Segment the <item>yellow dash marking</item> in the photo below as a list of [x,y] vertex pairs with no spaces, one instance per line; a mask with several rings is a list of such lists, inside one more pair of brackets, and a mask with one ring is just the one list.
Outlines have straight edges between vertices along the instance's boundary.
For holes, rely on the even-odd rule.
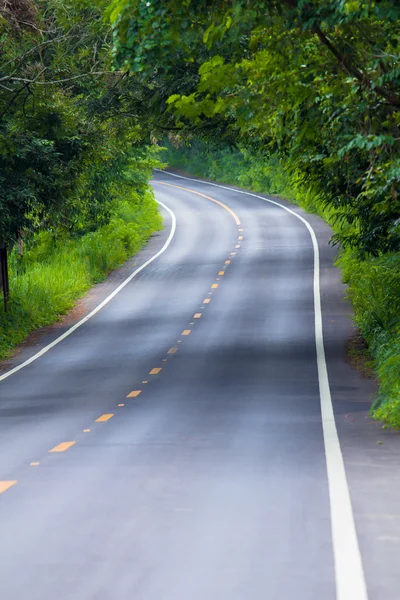
[[243,240],[243,236],[242,235],[238,237],[238,240]]
[[236,248],[240,248],[240,244],[238,244],[234,247]]
[[220,284],[212,284],[212,289],[214,289],[218,288],[218,285]]
[[50,450],[49,451],[50,453],[55,452],[63,452],[67,450],[77,442],[73,441],[71,442],[64,442],[59,444]]
[[201,318],[202,314],[203,313],[195,313],[193,317],[194,318],[196,319]]
[[210,303],[211,299],[209,298],[207,298],[203,300],[203,303],[206,304]]
[[[136,397],[140,395],[138,394],[140,394],[142,390],[133,390],[135,391],[131,391],[127,396],[127,398]],[[147,382],[142,382],[145,383]]]
[[99,417],[99,418],[94,421],[97,422],[105,422],[111,419],[114,415],[115,414],[104,414]]
[[190,334],[191,332],[191,330],[189,329],[185,329],[182,333],[181,335],[185,335],[185,336]]
[[226,205],[216,199],[201,193],[188,188],[175,185],[164,182],[157,182],[157,183],[178,189],[184,190],[184,191],[192,193],[207,199],[219,205],[232,215],[237,225],[242,225],[236,213]]
[[159,373],[163,369],[161,368],[154,368],[148,373],[151,375],[155,375]]
[[236,252],[231,252],[231,255],[236,255]]
[[230,260],[226,260],[225,263],[226,264],[228,265],[232,262]]
[[178,349],[176,348],[170,348],[167,353],[168,354],[172,354],[176,353]]
[[4,492],[17,483],[16,479],[15,481],[0,481],[0,494]]
[[218,275],[221,276],[223,276],[225,273],[225,271],[219,271]]
[[123,407],[126,405],[124,404],[118,404],[118,407]]
[[41,464],[38,462],[32,462],[31,461],[30,466],[38,466]]
[[91,431],[91,429],[84,429],[83,432],[87,433]]

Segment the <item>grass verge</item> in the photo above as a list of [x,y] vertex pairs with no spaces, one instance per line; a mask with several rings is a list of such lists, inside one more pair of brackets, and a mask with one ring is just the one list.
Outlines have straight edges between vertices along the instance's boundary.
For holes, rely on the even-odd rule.
[[34,236],[27,244],[22,261],[15,249],[10,256],[10,279],[11,297],[7,313],[4,312],[2,300],[0,306],[0,358],[6,358],[15,346],[26,338],[29,333],[38,328],[54,323],[74,305],[76,301],[94,284],[104,279],[110,271],[122,265],[126,260],[139,251],[154,232],[162,228],[162,220],[151,190],[143,193],[132,193],[128,199],[116,203],[110,223],[80,237],[56,236],[50,232],[42,232]]

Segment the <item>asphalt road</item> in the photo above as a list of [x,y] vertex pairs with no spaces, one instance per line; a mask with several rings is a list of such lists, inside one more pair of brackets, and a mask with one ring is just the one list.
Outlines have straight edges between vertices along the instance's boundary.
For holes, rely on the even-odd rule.
[[[320,281],[315,279],[315,246],[305,223],[278,205],[228,189],[157,172],[154,183],[155,195],[177,216],[174,234],[172,214],[163,208],[166,226],[135,259],[138,267],[163,250],[93,317],[38,359],[0,381],[0,596],[2,600],[363,600],[399,600],[398,566],[400,547],[399,437],[367,419],[367,410],[375,386],[349,367],[345,359],[345,346],[352,328],[337,270],[333,267],[334,251],[328,247],[329,228],[316,216],[306,216],[319,243]],[[66,324],[23,351],[7,369],[15,368],[69,329]],[[100,289],[105,297],[135,269],[131,262]],[[321,290],[324,347],[318,347],[318,294]],[[323,348],[326,352],[329,383],[324,372]]]

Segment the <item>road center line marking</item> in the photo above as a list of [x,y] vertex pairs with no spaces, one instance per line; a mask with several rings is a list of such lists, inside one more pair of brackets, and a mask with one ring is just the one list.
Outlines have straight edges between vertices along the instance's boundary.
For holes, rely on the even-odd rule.
[[64,442],[59,444],[50,450],[49,449],[49,453],[59,452],[63,452],[67,450],[71,447],[77,443],[75,441],[71,441],[69,442]]
[[238,244],[234,247],[238,249],[240,248],[240,244]]
[[[133,398],[139,396],[142,391],[143,390],[133,390],[125,397],[129,398]],[[147,382],[143,382],[141,383],[145,383]]]
[[69,336],[101,310],[105,306],[131,281],[143,270],[150,264],[165,252],[171,243],[176,231],[176,217],[173,211],[162,202],[156,201],[161,206],[170,214],[172,223],[171,230],[167,239],[163,246],[159,251],[146,261],[132,273],[108,296],[94,309],[87,315],[70,328],[64,333],[31,357],[25,361],[0,376],[0,382],[4,380],[35,361],[45,354],[51,349]]
[[40,462],[32,462],[31,461],[30,466],[34,466],[35,467],[40,465]]
[[209,298],[207,298],[203,300],[203,303],[206,304],[210,303],[211,299]]
[[126,405],[122,403],[121,403],[117,405],[119,406],[117,407],[123,407]]
[[223,276],[225,273],[225,271],[219,271],[218,275],[221,276]]
[[155,375],[159,374],[162,370],[162,368],[154,368],[148,373],[151,375]]
[[178,349],[176,348],[170,348],[167,353],[168,354],[174,354],[176,353]]
[[87,433],[91,431],[91,429],[84,429],[83,432]]
[[238,238],[238,240],[243,240],[243,236],[241,234]]
[[220,284],[212,284],[212,289],[214,289],[218,288],[218,285]]
[[114,414],[112,413],[108,413],[104,415],[101,415],[97,420],[96,418],[95,423],[104,423],[107,421],[108,421],[113,418]]
[[17,484],[17,480],[13,480],[8,481],[0,481],[0,494],[4,493],[6,491],[13,486]]
[[226,260],[225,263],[227,265],[229,265],[231,262],[231,260]]
[[163,185],[171,187],[189,192],[207,199],[217,204],[223,208],[228,212],[229,212],[234,219],[237,225],[241,225],[240,219],[234,211],[229,207],[223,203],[211,197],[196,191],[186,188],[165,182],[155,181],[153,182]]
[[[226,186],[210,182],[200,181],[204,185],[210,185],[256,198],[281,208],[301,221],[309,231],[312,243],[314,255],[314,275],[313,282],[315,325],[315,340],[320,397],[323,435],[325,451],[330,504],[332,539],[335,567],[336,589],[336,600],[368,600],[368,595],[361,555],[355,525],[351,501],[342,452],[337,431],[331,396],[326,360],[323,333],[320,281],[320,261],[318,241],[314,229],[306,219],[288,207],[274,200],[249,192],[230,188]],[[181,179],[198,182],[198,180],[166,172],[168,175]]]
[[193,318],[197,319],[201,318],[202,314],[203,313],[195,313],[193,317]]
[[181,335],[186,335],[184,336],[190,335],[191,331],[190,329],[187,329],[183,330],[183,331]]
[[111,419],[114,415],[115,414],[104,414],[95,420],[95,422],[105,422]]

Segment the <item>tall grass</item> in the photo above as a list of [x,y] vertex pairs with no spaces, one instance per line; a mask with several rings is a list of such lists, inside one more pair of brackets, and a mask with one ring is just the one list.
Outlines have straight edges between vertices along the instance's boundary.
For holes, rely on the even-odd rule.
[[22,260],[14,249],[10,259],[10,277],[11,299],[6,314],[1,303],[0,309],[0,358],[7,356],[12,348],[21,341],[33,330],[52,323],[69,310],[74,304],[93,284],[102,280],[113,269],[118,267],[139,250],[154,232],[162,228],[162,221],[155,201],[151,192],[147,191],[143,194],[132,194],[131,199],[118,202],[115,206],[112,218],[108,224],[95,231],[79,237],[55,236],[50,232],[41,232],[29,240]]
[[[371,414],[392,428],[400,428],[400,253],[386,254],[376,258],[370,257],[362,260],[350,249],[340,251],[337,263],[342,270],[344,280],[348,286],[348,293],[354,309],[354,319],[367,343],[374,362],[379,381],[379,395],[372,407]],[[164,159],[170,166],[183,169],[194,175],[244,187],[255,191],[279,195],[298,204],[309,212],[317,213],[323,218],[337,231],[345,226],[336,219],[335,211],[326,208],[325,199],[318,190],[303,186],[301,177],[275,156],[267,158],[241,149],[210,149],[200,142],[195,142],[189,147],[175,148],[167,143]],[[347,233],[351,234],[349,226]]]

